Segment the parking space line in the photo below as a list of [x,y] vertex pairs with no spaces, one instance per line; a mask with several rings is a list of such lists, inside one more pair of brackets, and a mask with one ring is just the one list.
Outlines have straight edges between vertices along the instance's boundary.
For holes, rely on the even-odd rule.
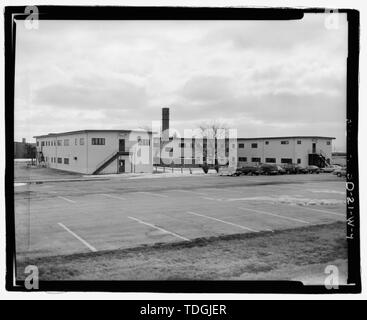
[[71,200],[67,198],[60,196],[57,197],[71,203],[76,203],[76,201]]
[[248,211],[252,211],[258,213],[276,217],[281,218],[288,220],[294,221],[306,224],[310,224],[310,222],[299,219],[289,217],[276,214],[262,211],[258,210],[241,207],[239,207],[237,208],[243,210]]
[[166,198],[170,196],[162,194],[161,194],[150,192],[145,192],[139,191],[141,192],[135,192],[137,193],[146,194],[160,197],[164,197]]
[[310,210],[323,213],[334,215],[340,216],[345,218],[347,216],[344,214],[332,212],[325,210],[311,208],[303,206],[301,208]]
[[129,218],[136,221],[140,223],[151,227],[159,230],[165,233],[167,233],[179,238],[186,241],[192,241],[189,239],[172,232],[157,226],[147,222],[145,222],[141,220],[134,217],[128,216],[128,218]]
[[197,213],[195,212],[189,211],[186,213],[190,214],[207,218],[215,221],[222,222],[222,223],[234,226],[254,232],[258,232],[260,231],[250,228],[246,227],[241,225],[226,221],[212,217]]
[[100,194],[100,195],[111,198],[116,199],[123,200],[127,200],[124,198],[120,197],[107,194]]
[[59,222],[58,225],[64,229],[85,245],[88,248],[93,252],[97,252],[97,250],[96,248],[92,246],[82,238],[80,237],[76,234],[63,224]]

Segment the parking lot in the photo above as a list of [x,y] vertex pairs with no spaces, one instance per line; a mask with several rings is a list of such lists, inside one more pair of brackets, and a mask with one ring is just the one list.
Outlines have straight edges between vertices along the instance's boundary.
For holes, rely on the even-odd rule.
[[188,242],[195,239],[242,233],[272,232],[276,230],[294,228],[345,220],[345,181],[331,174],[310,175],[220,177],[214,175],[147,179],[128,179],[112,178],[104,180],[90,181],[52,182],[16,186],[15,192],[16,252],[19,259],[129,248],[158,243],[179,242]]

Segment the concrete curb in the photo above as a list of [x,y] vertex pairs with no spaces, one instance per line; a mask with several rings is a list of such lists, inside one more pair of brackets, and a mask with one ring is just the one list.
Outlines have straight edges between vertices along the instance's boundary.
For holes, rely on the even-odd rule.
[[100,177],[102,178],[87,178],[69,179],[55,179],[49,180],[45,179],[31,180],[15,180],[14,183],[36,184],[44,183],[65,182],[72,182],[91,181],[97,181],[110,180],[110,178],[104,178]]

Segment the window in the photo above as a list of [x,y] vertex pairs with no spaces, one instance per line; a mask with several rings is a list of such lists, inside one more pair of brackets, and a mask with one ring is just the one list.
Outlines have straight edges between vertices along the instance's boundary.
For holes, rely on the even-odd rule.
[[258,144],[256,143],[252,143],[251,146],[251,148],[257,148],[258,146]]
[[301,144],[301,140],[297,140],[297,144]]
[[75,145],[77,145],[77,143],[78,139],[76,137],[75,139]]
[[44,146],[44,141],[42,141],[41,144],[41,146]]
[[69,139],[64,139],[64,146],[69,146]]
[[138,145],[140,145],[149,146],[150,144],[150,140],[148,139],[142,139],[139,135],[137,138]]
[[69,164],[69,158],[64,158],[64,164]]
[[180,148],[185,148],[185,143],[180,143]]
[[286,141],[281,141],[282,146],[283,145],[285,145],[289,144],[289,141],[285,140]]
[[38,140],[36,144],[38,148],[39,145],[39,141]]
[[244,143],[241,143],[237,146],[239,146],[239,148],[244,148]]
[[297,164],[301,164],[301,159],[299,157],[297,160]]
[[261,158],[256,157],[252,157],[254,158],[251,158],[251,162],[261,162]]
[[327,145],[331,145],[331,142],[329,141],[326,142]]
[[269,145],[269,141],[265,141],[265,145]]
[[105,145],[105,138],[92,138],[92,145]]
[[292,163],[292,159],[290,158],[281,158],[281,163]]
[[48,157],[46,155],[45,160],[47,163],[48,161]]
[[61,146],[62,144],[62,140],[57,140],[57,146]]
[[57,162],[61,164],[62,162],[62,158],[57,158]]
[[240,162],[247,162],[247,157],[239,157],[238,160]]
[[276,163],[276,158],[266,158],[265,161],[267,163]]
[[80,145],[84,145],[84,138],[80,138],[79,143]]

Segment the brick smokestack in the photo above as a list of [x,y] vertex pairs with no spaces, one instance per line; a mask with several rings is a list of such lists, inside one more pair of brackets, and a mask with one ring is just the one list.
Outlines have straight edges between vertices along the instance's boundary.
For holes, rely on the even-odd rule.
[[165,141],[169,141],[169,108],[162,108],[162,140]]

